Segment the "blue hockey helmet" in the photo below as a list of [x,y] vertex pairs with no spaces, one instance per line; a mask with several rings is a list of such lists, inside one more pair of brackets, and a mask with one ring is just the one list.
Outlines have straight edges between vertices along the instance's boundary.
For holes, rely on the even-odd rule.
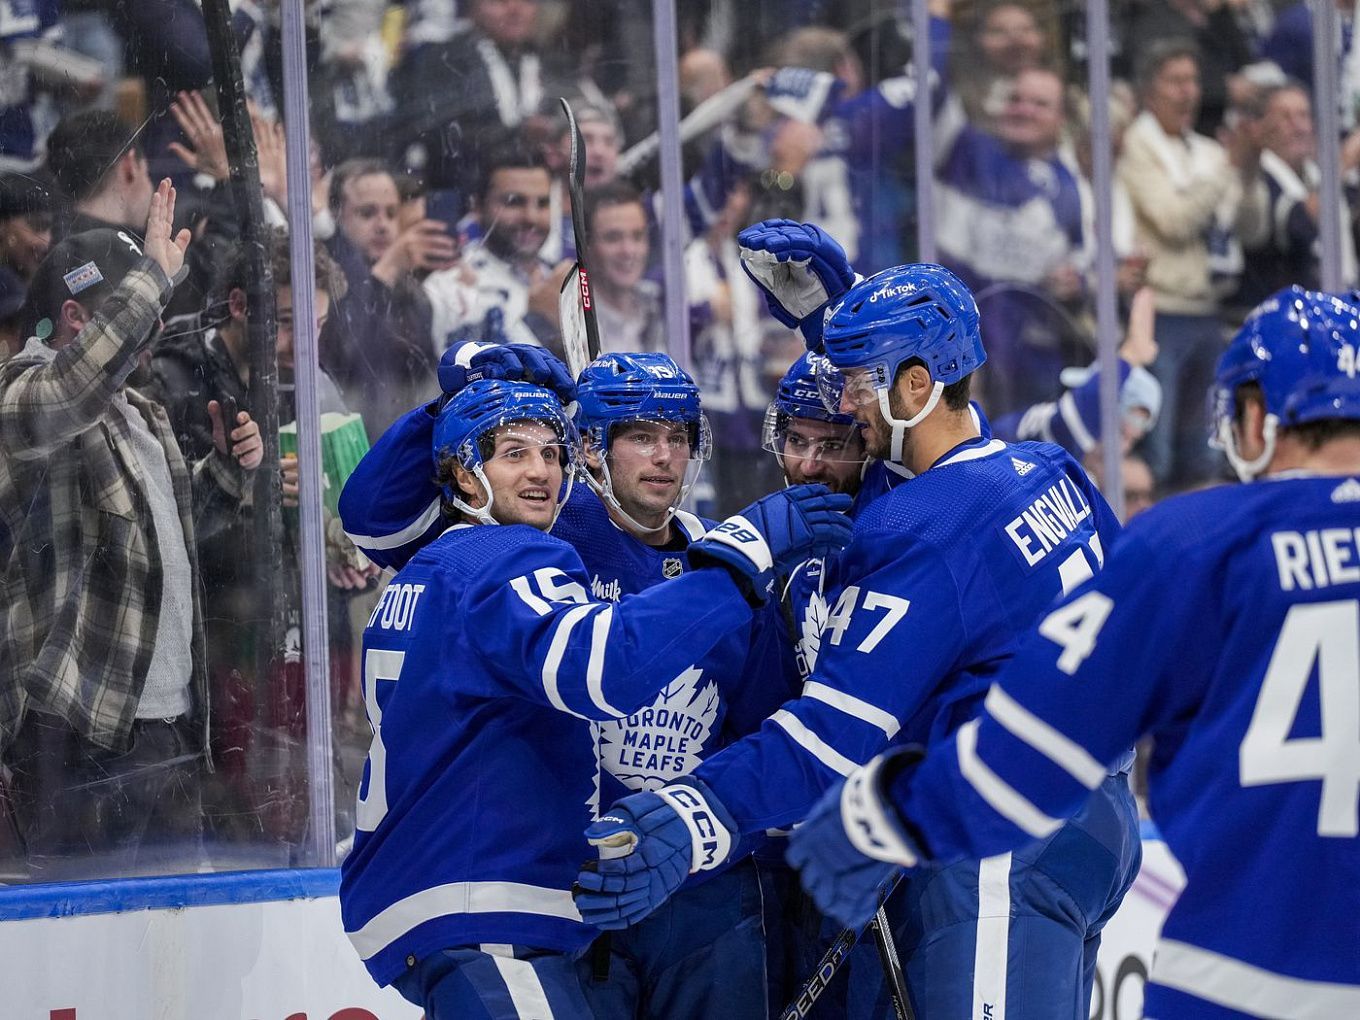
[[[767,407],[763,425],[762,444],[765,449],[782,457],[788,427],[793,419],[811,419],[845,427],[847,439],[858,426],[853,416],[829,410],[830,406],[839,404],[843,377],[824,355],[805,351],[791,366],[779,382],[774,399]],[[855,460],[864,460],[861,450]]]
[[559,510],[569,495],[574,477],[579,438],[575,427],[556,396],[549,390],[529,383],[500,380],[480,380],[469,384],[450,398],[439,414],[434,429],[432,454],[437,467],[445,457],[451,456],[476,476],[486,490],[488,501],[485,507],[472,507],[457,490],[450,486],[444,486],[444,498],[461,511],[484,523],[497,523],[491,513],[493,501],[492,491],[483,469],[488,454],[484,441],[502,426],[523,422],[541,424],[551,429],[562,447],[563,479],[557,505]]
[[[669,354],[654,353],[604,353],[584,369],[578,378],[576,424],[583,438],[600,457],[599,476],[587,475],[590,484],[612,508],[640,531],[658,531],[665,527],[693,486],[703,465],[712,455],[712,434],[701,407],[700,390],[690,375]],[[641,524],[621,506],[613,488],[608,459],[615,426],[633,422],[682,423],[688,426],[689,446],[686,471],[679,493],[664,521],[654,528]]]
[[[857,404],[876,394],[881,413],[893,427],[893,460],[899,459],[904,430],[915,426],[934,409],[944,388],[968,376],[987,360],[981,339],[979,313],[973,295],[958,277],[942,266],[931,264],[910,264],[886,270],[855,285],[828,311],[822,335],[827,357],[844,375],[850,401]],[[929,372],[935,387],[923,410],[907,422],[896,418],[889,411],[888,396],[900,367],[911,359],[920,359]]]
[[[1252,311],[1219,360],[1211,393],[1213,426],[1212,444],[1222,449],[1235,471],[1245,481],[1260,473],[1273,457],[1277,430],[1325,419],[1360,419],[1360,306],[1353,302],[1353,295],[1338,296],[1294,286],[1277,292]],[[1239,414],[1238,391],[1242,385],[1255,382],[1260,388],[1265,410],[1265,448],[1259,457],[1247,462],[1237,450],[1231,426]]]

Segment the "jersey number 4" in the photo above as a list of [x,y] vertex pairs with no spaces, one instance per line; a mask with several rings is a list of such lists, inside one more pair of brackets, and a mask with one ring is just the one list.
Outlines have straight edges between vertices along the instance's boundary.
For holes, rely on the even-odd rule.
[[[1317,828],[1319,836],[1353,838],[1360,834],[1360,599],[1292,606],[1288,612],[1264,676],[1252,718],[1239,752],[1240,784],[1245,787],[1288,782],[1321,780],[1321,797]],[[1315,665],[1318,682],[1320,737],[1290,737]]]

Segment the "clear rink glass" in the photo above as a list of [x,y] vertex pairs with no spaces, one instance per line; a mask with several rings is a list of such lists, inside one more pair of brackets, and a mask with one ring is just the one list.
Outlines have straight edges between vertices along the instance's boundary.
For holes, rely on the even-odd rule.
[[[570,261],[583,254],[606,350],[675,350],[701,386],[707,421],[697,438],[664,422],[613,436],[640,456],[683,457],[699,513],[720,518],[783,484],[763,418],[778,380],[804,347],[803,335],[774,316],[740,264],[737,232],[766,217],[816,222],[838,240],[862,276],[928,256],[955,270],[976,293],[988,357],[972,392],[1000,436],[1023,434],[1025,415],[1064,397],[1061,373],[1095,359],[1097,295],[1112,289],[1119,322],[1105,344],[1119,344],[1130,299],[1144,282],[1156,291],[1155,356],[1141,352],[1165,390],[1160,423],[1122,464],[1175,487],[1216,479],[1221,464],[1202,447],[1203,370],[1240,317],[1257,225],[1239,213],[1259,183],[1243,118],[1268,85],[1237,59],[1268,39],[1249,5],[1221,4],[1196,35],[1204,56],[1186,129],[1222,147],[1225,204],[1195,234],[1204,258],[1187,268],[1158,229],[1158,190],[1178,174],[1158,162],[1152,76],[1136,86],[1140,62],[1160,44],[1146,4],[1111,5],[1112,87],[1090,96],[1084,2],[831,4],[774,0],[674,5],[678,80],[659,82],[653,5],[602,0],[410,4],[341,0],[305,23],[309,61],[285,51],[273,5],[238,5],[229,30],[188,0],[141,1],[0,21],[6,130],[0,136],[0,333],[12,362],[0,374],[0,416],[20,364],[40,372],[51,349],[29,338],[13,310],[54,236],[105,224],[141,238],[153,185],[168,176],[177,188],[176,223],[193,227],[188,276],[171,297],[150,360],[92,412],[109,444],[76,443],[0,451],[16,480],[4,506],[0,555],[29,615],[6,606],[0,696],[0,880],[18,882],[334,864],[348,851],[361,769],[372,737],[363,702],[360,635],[386,580],[344,534],[336,501],[357,460],[399,416],[438,397],[437,360],[458,340],[531,343],[559,352],[558,292]],[[213,80],[226,31],[235,32],[251,115],[239,127],[256,140],[252,160],[226,144]],[[571,100],[586,148],[586,250],[579,253],[564,175],[571,146],[557,99]],[[1339,138],[1354,126],[1356,84],[1349,59],[1333,92],[1343,101],[1313,111],[1317,138]],[[266,429],[265,453],[226,446],[213,417],[232,407]],[[1112,145],[1111,230],[1096,231],[1093,149]],[[1353,238],[1321,245],[1320,279],[1354,287]],[[319,526],[304,558],[298,487],[319,476]],[[316,243],[295,269],[279,227],[308,220]],[[310,138],[283,115],[291,88],[307,82]],[[26,508],[48,501],[80,530],[57,536]],[[846,405],[877,400],[872,372],[848,372]],[[310,153],[300,186],[288,187],[286,141]],[[819,433],[798,455],[834,461],[844,445]],[[62,267],[57,279],[93,260],[111,284],[123,275],[103,252]],[[665,302],[679,297],[692,342],[682,350]],[[682,193],[662,193],[662,160],[679,158]],[[673,92],[680,96],[679,140],[656,112]],[[259,164],[259,203],[242,202],[246,163]],[[1111,138],[1093,137],[1090,110],[1109,107]],[[293,313],[310,275],[316,324]],[[683,257],[664,261],[660,241],[679,237]],[[1319,217],[1345,219],[1330,190]],[[77,480],[102,479],[93,497]],[[1084,454],[1098,473],[1101,447]]]

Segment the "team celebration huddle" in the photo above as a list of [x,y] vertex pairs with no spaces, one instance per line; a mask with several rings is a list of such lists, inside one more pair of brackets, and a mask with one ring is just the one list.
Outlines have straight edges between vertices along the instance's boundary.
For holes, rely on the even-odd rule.
[[697,384],[668,354],[606,353],[575,373],[539,346],[466,341],[451,346],[438,366],[441,397],[398,418],[361,461],[339,501],[345,533],[392,576],[363,633],[363,697],[373,733],[340,891],[344,927],[375,981],[395,987],[431,1018],[914,1017],[920,1020],[1087,1020],[1102,932],[1138,875],[1142,842],[1130,777],[1138,743],[1148,776],[1150,813],[1187,877],[1158,942],[1143,1006],[1148,1018],[1360,1017],[1360,385],[1360,308],[1354,295],[1287,289],[1261,303],[1222,354],[1213,383],[1213,439],[1242,481],[1173,497],[1123,527],[1083,468],[1072,433],[1098,433],[1096,416],[1031,442],[971,400],[974,373],[988,360],[974,295],[946,268],[912,263],[857,280],[839,244],[815,225],[769,219],[740,233],[742,264],[780,321],[799,328],[808,346],[772,394],[763,437],[787,484],[720,522],[684,509],[714,444]]

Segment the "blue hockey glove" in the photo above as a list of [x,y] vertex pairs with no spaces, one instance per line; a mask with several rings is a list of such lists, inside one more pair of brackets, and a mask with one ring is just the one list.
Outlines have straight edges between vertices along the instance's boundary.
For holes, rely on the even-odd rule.
[[885,794],[891,779],[922,757],[918,748],[905,748],[876,758],[850,775],[843,785],[830,789],[791,835],[786,859],[801,872],[802,883],[821,911],[848,926],[859,927],[867,923],[879,906],[883,888],[899,868],[917,866],[922,856],[915,842],[900,823]]
[[787,572],[806,559],[835,552],[849,542],[854,525],[845,512],[852,502],[847,494],[832,494],[824,485],[796,485],[762,498],[710,531],[689,546],[690,561],[697,566],[718,565],[728,568],[752,604],[762,606],[769,597],[775,575]]
[[584,865],[572,892],[584,922],[603,929],[622,929],[640,921],[664,903],[692,872],[714,869],[726,861],[735,843],[736,824],[704,783],[690,776],[657,791],[633,794],[617,802],[606,815],[586,829],[586,838],[601,851],[601,859]]
[[747,228],[738,234],[742,268],[764,293],[769,310],[778,320],[791,328],[801,327],[808,349],[816,351],[821,347],[823,318],[827,307],[848,291],[856,279],[842,246],[817,226],[784,219],[769,219]]
[[551,389],[566,405],[576,398],[576,385],[565,365],[546,349],[523,343],[498,344],[469,340],[456,343],[445,351],[438,366],[438,378],[443,393],[450,396],[458,392],[469,383],[482,379],[494,379],[529,382]]

